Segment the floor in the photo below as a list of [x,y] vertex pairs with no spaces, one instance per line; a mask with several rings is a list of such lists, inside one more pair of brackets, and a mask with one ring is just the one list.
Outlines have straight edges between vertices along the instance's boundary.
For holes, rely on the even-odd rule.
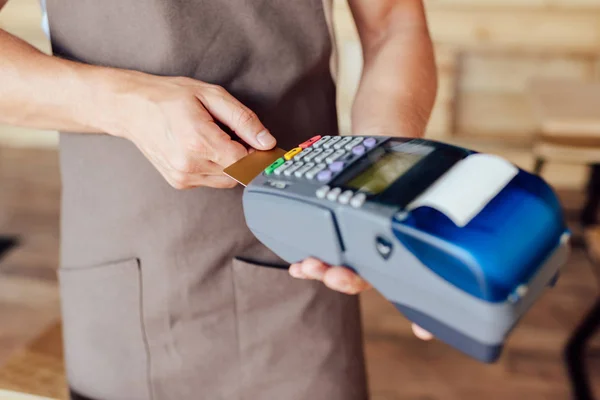
[[[561,358],[562,347],[569,334],[592,303],[597,293],[597,285],[590,265],[581,250],[575,250],[565,273],[560,281],[528,315],[509,340],[506,351],[498,364],[487,366],[468,359],[439,342],[421,342],[413,337],[408,322],[374,291],[363,295],[364,322],[369,376],[373,400],[454,400],[497,399],[560,400],[571,398]],[[51,150],[0,148],[0,234],[19,235],[21,246],[10,253],[0,264],[0,389],[23,391],[60,399],[66,398],[62,361],[59,304],[56,287],[55,271],[58,261],[58,214],[60,187],[56,153]],[[600,341],[590,349],[589,363],[600,391]],[[575,193],[565,193],[562,200],[570,208],[577,209],[581,200]]]

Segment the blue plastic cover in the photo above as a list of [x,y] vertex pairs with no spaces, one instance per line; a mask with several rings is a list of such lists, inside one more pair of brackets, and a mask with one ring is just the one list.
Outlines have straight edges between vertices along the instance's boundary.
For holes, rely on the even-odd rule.
[[463,228],[458,227],[442,213],[429,207],[421,207],[412,211],[404,221],[393,220],[392,227],[395,236],[426,266],[450,283],[480,299],[492,302],[503,302],[521,284],[529,281],[560,243],[560,237],[567,230],[560,204],[555,194],[545,182],[535,175],[520,170],[518,175],[473,219]]

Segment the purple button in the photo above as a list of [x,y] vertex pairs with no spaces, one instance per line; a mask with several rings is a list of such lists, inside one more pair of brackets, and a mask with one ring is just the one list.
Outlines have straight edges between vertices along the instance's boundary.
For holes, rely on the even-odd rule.
[[377,142],[376,139],[372,138],[367,138],[363,143],[367,148],[371,148],[375,146]]
[[360,145],[358,146],[357,146],[352,149],[352,153],[359,156],[364,154],[366,150],[364,146]]
[[333,172],[338,172],[342,170],[344,166],[344,163],[340,161],[337,161],[330,164],[329,169]]
[[333,173],[329,170],[324,170],[326,171],[322,171],[318,174],[317,179],[318,181],[323,182],[328,180],[331,179]]

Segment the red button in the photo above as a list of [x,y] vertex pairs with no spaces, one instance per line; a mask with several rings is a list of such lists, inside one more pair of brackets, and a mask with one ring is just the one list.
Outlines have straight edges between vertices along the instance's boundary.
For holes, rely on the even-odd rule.
[[316,136],[314,136],[314,137],[304,142],[297,147],[299,147],[304,149],[311,146],[319,140],[320,140],[322,136],[320,135]]

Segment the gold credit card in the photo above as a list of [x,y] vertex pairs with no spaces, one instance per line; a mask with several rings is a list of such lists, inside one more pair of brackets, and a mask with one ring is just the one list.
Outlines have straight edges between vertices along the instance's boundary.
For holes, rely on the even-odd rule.
[[267,151],[259,151],[257,150],[228,167],[224,169],[224,173],[241,184],[246,186],[257,176],[261,173],[269,166],[278,159],[284,156],[288,152],[280,148],[275,148]]

